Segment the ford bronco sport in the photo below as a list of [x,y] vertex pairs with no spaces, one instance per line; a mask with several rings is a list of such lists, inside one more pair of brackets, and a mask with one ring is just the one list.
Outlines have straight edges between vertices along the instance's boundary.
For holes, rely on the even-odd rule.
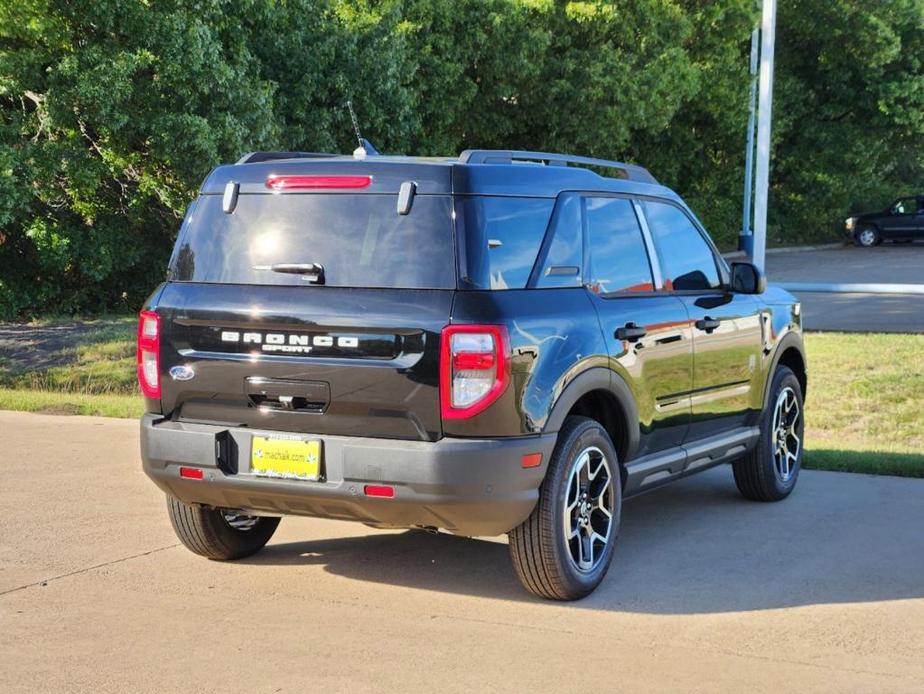
[[229,560],[257,553],[269,540],[284,514],[356,520],[378,528],[439,528],[469,537],[508,534],[513,565],[526,590],[551,599],[577,599],[594,590],[611,564],[625,498],[728,461],[741,494],[752,500],[777,501],[791,493],[801,468],[806,378],[799,304],[783,290],[767,289],[759,270],[747,263],[726,264],[685,202],[640,167],[601,160],[534,152],[477,150],[450,159],[259,152],[211,172],[182,224],[165,283],[154,291],[139,317],[138,374],[146,405],[140,431],[144,470],[167,495],[170,518],[183,545],[208,558]]

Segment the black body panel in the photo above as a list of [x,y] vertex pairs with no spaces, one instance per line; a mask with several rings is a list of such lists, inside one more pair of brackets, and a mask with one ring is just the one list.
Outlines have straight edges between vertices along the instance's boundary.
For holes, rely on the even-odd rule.
[[[156,309],[164,324],[162,340],[163,413],[176,420],[211,422],[293,432],[431,440],[441,437],[438,389],[438,354],[440,331],[449,321],[452,292],[439,290],[357,289],[326,287],[242,286],[168,282],[158,299]],[[280,383],[290,384],[290,396],[317,403],[318,384],[328,384],[330,401],[320,407],[284,410],[272,402],[261,407],[252,398],[261,392],[250,379],[269,379],[277,384],[267,397],[282,394]],[[175,381],[165,374],[175,365],[189,365],[196,375],[192,381]],[[237,340],[223,340],[223,333],[236,334]],[[287,352],[292,347],[305,351]]]

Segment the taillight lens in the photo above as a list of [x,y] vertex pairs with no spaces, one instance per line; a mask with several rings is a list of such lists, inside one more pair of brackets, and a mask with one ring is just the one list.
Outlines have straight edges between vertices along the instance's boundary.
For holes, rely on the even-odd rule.
[[502,326],[486,325],[449,325],[442,330],[440,380],[441,415],[443,419],[463,419],[471,417],[481,412],[498,399],[505,390],[509,380],[508,343],[506,328]]
[[362,189],[368,187],[372,181],[372,177],[367,175],[273,175],[267,177],[265,183],[266,187],[274,191],[295,190],[344,189]]
[[142,393],[148,398],[160,398],[161,390],[159,377],[160,367],[160,320],[158,315],[151,311],[142,311],[139,316],[139,322],[137,340],[137,371],[139,383]]

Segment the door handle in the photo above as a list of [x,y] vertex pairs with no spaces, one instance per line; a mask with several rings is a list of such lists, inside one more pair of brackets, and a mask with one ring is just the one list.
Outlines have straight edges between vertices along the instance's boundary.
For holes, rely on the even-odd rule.
[[642,338],[647,335],[647,331],[644,327],[640,327],[631,321],[624,326],[616,329],[614,334],[616,339],[634,342]]
[[720,320],[710,318],[707,316],[702,319],[697,320],[695,323],[695,327],[700,330],[710,333],[719,327],[721,322]]

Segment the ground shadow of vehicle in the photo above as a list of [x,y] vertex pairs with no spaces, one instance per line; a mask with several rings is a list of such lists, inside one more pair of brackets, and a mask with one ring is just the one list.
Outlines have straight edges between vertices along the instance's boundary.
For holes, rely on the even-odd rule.
[[[894,600],[924,597],[924,480],[805,471],[793,497],[776,505],[743,501],[736,492],[729,468],[723,467],[627,502],[618,552],[607,578],[593,595],[573,605],[579,608],[661,614],[691,614],[770,609],[801,605]],[[506,544],[501,540],[475,540],[420,532],[374,533],[367,536],[270,545],[248,564],[321,564],[331,573],[358,580],[500,599],[534,601],[518,584],[509,561]]]

